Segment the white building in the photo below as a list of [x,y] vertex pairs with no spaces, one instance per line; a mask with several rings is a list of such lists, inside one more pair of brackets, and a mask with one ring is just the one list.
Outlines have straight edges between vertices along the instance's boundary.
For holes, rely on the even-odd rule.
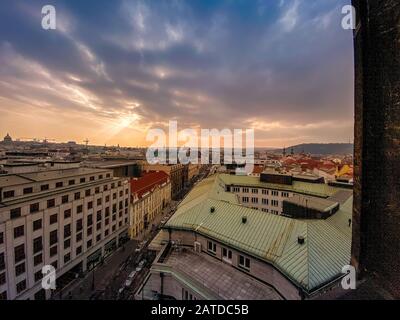
[[127,230],[128,226],[130,186],[125,178],[114,178],[111,170],[83,168],[66,169],[42,171],[20,174],[0,175],[0,299],[48,299],[51,293],[42,289],[41,282],[43,276],[41,268],[45,265],[54,265],[56,272],[58,289],[77,274],[83,273],[94,266],[118,247],[120,241],[125,241],[128,237]]

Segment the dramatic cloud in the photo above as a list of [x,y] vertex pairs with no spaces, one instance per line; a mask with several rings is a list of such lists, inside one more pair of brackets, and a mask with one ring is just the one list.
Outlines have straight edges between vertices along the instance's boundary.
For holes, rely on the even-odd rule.
[[179,128],[255,128],[257,146],[281,146],[304,142],[346,142],[353,137],[353,62],[352,33],[341,28],[341,8],[350,2],[346,0],[307,0],[208,1],[204,0],[116,1],[53,1],[57,14],[57,30],[45,30],[41,29],[41,9],[45,1],[14,1],[0,7],[0,134],[10,133],[14,137],[44,137],[81,142],[86,138],[96,144],[145,145],[146,131],[150,128],[167,126],[169,120],[178,120]]

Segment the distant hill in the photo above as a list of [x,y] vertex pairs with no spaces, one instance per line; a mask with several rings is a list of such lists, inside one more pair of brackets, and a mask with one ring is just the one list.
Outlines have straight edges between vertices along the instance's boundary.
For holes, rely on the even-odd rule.
[[[350,143],[331,143],[327,144],[317,143],[313,143],[309,144],[303,144],[292,146],[286,148],[286,153],[290,154],[292,147],[295,154],[302,153],[302,152],[311,154],[316,155],[320,155],[341,154],[339,155],[348,154],[353,154],[354,145]],[[283,149],[277,149],[276,152],[283,152]]]

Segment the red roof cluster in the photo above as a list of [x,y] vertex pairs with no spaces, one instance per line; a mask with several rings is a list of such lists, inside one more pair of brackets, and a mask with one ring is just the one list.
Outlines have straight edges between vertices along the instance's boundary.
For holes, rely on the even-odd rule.
[[144,172],[140,178],[134,178],[130,180],[131,188],[131,193],[136,195],[140,198],[146,193],[151,191],[157,186],[161,185],[169,180],[169,175],[162,171],[147,171],[149,172]]

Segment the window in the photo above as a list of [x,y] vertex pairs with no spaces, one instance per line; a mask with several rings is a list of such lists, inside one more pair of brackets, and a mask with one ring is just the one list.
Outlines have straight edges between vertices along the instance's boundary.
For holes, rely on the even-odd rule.
[[1,273],[0,274],[0,286],[6,283],[6,276],[5,272]]
[[97,222],[96,229],[96,230],[100,230],[101,228],[101,222],[99,222],[98,224]]
[[106,174],[106,178],[110,178],[112,176],[109,174],[110,173]]
[[104,185],[103,190],[103,191],[107,191],[108,189],[108,185]]
[[33,241],[33,253],[35,254],[41,251],[42,251],[42,246],[43,248],[42,242],[42,238],[41,236],[36,238]]
[[287,192],[283,192],[281,193],[282,197],[284,197],[288,198],[289,197],[289,193]]
[[239,267],[249,270],[250,268],[250,259],[241,255],[239,255]]
[[97,206],[100,206],[102,203],[102,199],[100,198],[98,199],[97,200]]
[[48,200],[47,201],[47,208],[54,208],[56,205],[56,200],[54,199],[50,199]]
[[64,238],[69,238],[67,237],[71,236],[71,224],[67,224],[69,225],[65,225],[64,228]]
[[243,188],[242,191],[243,189],[243,193],[249,193],[249,188]]
[[13,208],[15,209],[11,209],[10,212],[10,219],[15,219],[21,217],[21,208]]
[[63,197],[62,195],[62,204],[68,203],[69,201],[69,196],[68,195],[64,195]]
[[93,231],[92,227],[88,227],[90,228],[87,228],[87,234],[88,236],[92,235],[92,229]]
[[41,280],[42,280],[43,276],[43,272],[42,274],[41,270],[40,270],[35,273],[34,274],[34,281],[37,282]]
[[82,232],[78,233],[76,235],[76,242],[78,242],[82,240]]
[[110,209],[111,208],[107,207],[105,209],[105,217],[108,217],[110,214]]
[[87,226],[91,226],[93,223],[93,215],[91,214],[87,216]]
[[84,206],[80,205],[78,206],[77,207],[77,213],[79,214],[83,212],[83,207]]
[[26,288],[26,280],[22,280],[21,282],[17,283],[16,288],[18,294],[25,290]]
[[91,190],[89,189],[87,190],[85,190],[85,196],[88,197],[91,195]]
[[76,255],[80,255],[82,252],[82,246],[78,246],[80,247],[77,247],[76,251]]
[[101,239],[101,234],[98,234],[96,237],[96,242],[100,241]]
[[0,271],[4,270],[5,268],[5,264],[4,253],[0,253]]
[[63,187],[63,182],[57,182],[56,184],[56,188],[60,188]]
[[58,215],[56,214],[54,214],[50,216],[50,225],[57,223],[58,219]]
[[33,193],[33,188],[31,187],[27,187],[29,188],[25,188],[24,187],[23,192],[24,195]]
[[99,175],[99,179],[103,179],[103,175]]
[[69,180],[68,183],[70,185],[74,185],[75,184],[75,180]]
[[248,203],[249,201],[249,197],[242,197],[242,202],[244,203]]
[[98,187],[95,188],[95,192],[96,194],[100,193],[100,188]]
[[70,247],[70,239],[68,239],[64,241],[64,249],[66,249]]
[[71,260],[71,256],[69,252],[68,254],[64,255],[64,263],[66,263],[70,261]]
[[86,179],[84,178],[80,178],[80,183],[85,183],[86,181]]
[[279,201],[277,200],[271,200],[271,205],[275,207],[278,207],[279,205]]
[[102,217],[102,215],[101,210],[97,212],[97,219],[96,217],[97,221],[101,221]]
[[216,253],[216,244],[210,241],[208,241],[208,251],[214,254]]
[[115,193],[113,193],[113,199],[114,201],[117,197],[117,194]]
[[278,196],[279,194],[279,192],[277,191],[273,191],[271,192],[272,196]]
[[42,228],[42,219],[37,219],[39,220],[35,220],[33,223],[33,231],[34,231],[38,230]]
[[25,263],[22,263],[18,265],[15,268],[15,275],[18,276],[24,273],[25,273]]
[[34,266],[36,266],[42,263],[43,262],[42,255],[43,254],[39,254],[35,256],[34,257]]
[[109,218],[106,218],[105,220],[105,224],[106,226],[109,225]]
[[109,230],[106,230],[105,233],[105,237],[107,237],[109,233]]
[[41,191],[44,191],[49,190],[49,185],[47,184],[43,185],[41,185]]
[[94,181],[95,179],[94,175],[93,177],[92,175],[90,178],[90,181]]
[[76,221],[76,230],[77,232],[82,230],[83,226],[83,221],[84,220],[80,219]]
[[5,291],[3,292],[1,292],[0,295],[0,300],[7,300],[7,292]]
[[92,240],[88,240],[87,243],[87,248],[90,248],[92,245]]
[[0,232],[0,245],[4,243],[4,233],[2,232]]
[[30,213],[34,213],[39,211],[39,203],[34,203],[30,205]]
[[93,208],[93,202],[91,201],[92,202],[88,202],[87,205],[88,210]]
[[252,191],[253,194],[258,194],[258,189],[253,188]]
[[74,195],[74,199],[77,200],[79,200],[81,195],[80,192],[76,192]]
[[267,205],[268,205],[268,199],[262,199],[262,204]]
[[24,235],[24,227],[23,225],[21,226],[15,227],[14,230],[14,239],[18,238]]
[[56,255],[57,255],[57,245],[56,245],[50,248],[50,257],[52,257]]
[[14,254],[15,264],[25,259],[25,249],[24,244],[22,244],[14,248]]
[[3,197],[5,198],[9,198],[14,197],[15,193],[15,191],[13,190],[9,190],[11,191],[6,191],[3,193]]
[[71,217],[71,209],[68,209],[64,211],[64,219],[67,219]]
[[106,196],[105,201],[105,202],[109,202],[110,200],[110,196]]
[[264,190],[266,189],[262,190],[262,194],[264,195],[268,195],[268,190]]
[[258,198],[256,198],[252,197],[251,200],[251,202],[257,204],[258,202]]
[[223,248],[222,251],[222,255],[225,260],[227,260],[231,261],[232,259],[232,251],[226,248]]
[[50,232],[49,245],[51,246],[58,242],[58,237],[57,230],[52,231]]

